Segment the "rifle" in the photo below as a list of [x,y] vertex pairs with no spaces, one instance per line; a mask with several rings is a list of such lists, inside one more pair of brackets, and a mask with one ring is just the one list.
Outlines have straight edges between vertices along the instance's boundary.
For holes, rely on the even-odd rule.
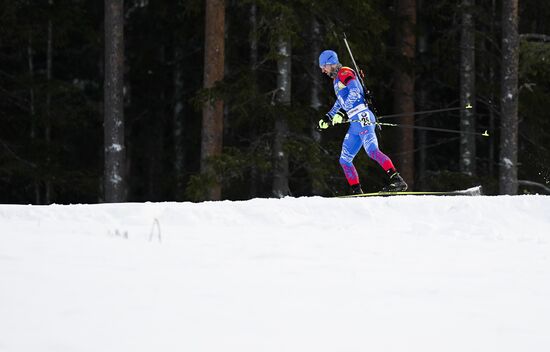
[[363,89],[363,96],[369,107],[373,113],[375,117],[376,125],[377,130],[381,130],[381,126],[378,122],[378,112],[374,104],[374,100],[373,95],[366,87],[364,81],[364,75],[363,71],[358,68],[347,39],[345,32],[343,34],[343,39],[354,66],[355,71],[357,74],[358,79]]

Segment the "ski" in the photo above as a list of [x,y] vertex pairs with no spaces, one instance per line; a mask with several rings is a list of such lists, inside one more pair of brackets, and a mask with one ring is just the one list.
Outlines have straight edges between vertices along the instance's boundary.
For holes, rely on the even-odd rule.
[[478,196],[482,195],[482,186],[476,186],[465,190],[445,191],[411,191],[389,192],[384,192],[384,191],[368,193],[340,196],[337,196],[337,198],[351,198],[370,197],[374,197],[378,196],[382,197],[393,196],[408,196],[406,195],[420,196]]

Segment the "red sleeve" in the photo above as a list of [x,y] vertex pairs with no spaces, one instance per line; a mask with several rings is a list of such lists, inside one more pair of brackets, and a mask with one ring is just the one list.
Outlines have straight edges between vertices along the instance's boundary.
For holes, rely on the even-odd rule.
[[353,70],[347,67],[344,67],[338,71],[338,79],[345,85],[346,85],[352,80],[356,78],[355,74]]

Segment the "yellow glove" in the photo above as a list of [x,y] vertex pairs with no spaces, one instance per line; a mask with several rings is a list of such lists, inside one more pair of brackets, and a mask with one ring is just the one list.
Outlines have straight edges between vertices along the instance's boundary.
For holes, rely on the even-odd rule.
[[330,125],[326,118],[322,118],[324,119],[320,119],[318,123],[319,128],[323,130],[323,129],[327,129]]
[[344,122],[346,117],[342,111],[340,109],[332,118],[332,124],[334,125],[339,124]]
[[319,129],[322,130],[326,129],[329,127],[334,125],[343,123],[347,121],[347,116],[345,110],[341,109],[331,118],[328,114],[322,119],[318,121]]

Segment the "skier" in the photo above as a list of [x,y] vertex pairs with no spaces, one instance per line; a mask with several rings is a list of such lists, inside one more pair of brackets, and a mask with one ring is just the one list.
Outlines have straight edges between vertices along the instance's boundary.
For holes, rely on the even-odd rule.
[[375,132],[375,118],[365,100],[363,88],[356,77],[356,73],[350,67],[344,67],[340,64],[336,51],[326,50],[319,55],[319,65],[323,73],[333,79],[333,84],[337,100],[332,108],[319,123],[319,129],[325,129],[332,125],[350,121],[350,125],[343,142],[339,161],[342,167],[353,194],[363,194],[357,172],[352,161],[362,146],[370,158],[374,160],[382,167],[389,177],[389,182],[387,186],[383,187],[382,191],[403,191],[407,190],[407,185],[396,169],[391,159],[380,150]]

